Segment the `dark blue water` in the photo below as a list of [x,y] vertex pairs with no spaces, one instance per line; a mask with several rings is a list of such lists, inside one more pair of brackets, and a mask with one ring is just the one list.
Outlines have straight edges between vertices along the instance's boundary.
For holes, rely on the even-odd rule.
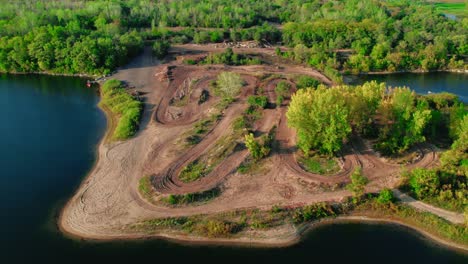
[[468,103],[468,74],[440,72],[434,72],[432,73],[402,73],[379,75],[362,75],[356,83],[361,83],[366,81],[375,80],[379,82],[385,82],[390,86],[407,86],[414,90],[418,93],[422,94],[446,92],[457,94],[463,102]]
[[154,240],[150,241],[99,243],[75,241],[64,237],[55,228],[55,218],[60,208],[92,166],[95,158],[95,147],[105,131],[105,118],[97,107],[98,97],[95,90],[85,88],[85,80],[75,78],[40,76],[0,76],[0,243],[0,263],[93,263],[97,261],[119,263],[153,263],[167,261],[174,263],[219,263],[236,261],[274,263],[296,262],[305,263],[355,263],[467,263],[467,256],[441,247],[421,238],[418,234],[401,227],[389,225],[345,224],[324,226],[310,233],[304,242],[291,247],[278,249],[243,248],[222,246],[183,246],[170,242]]

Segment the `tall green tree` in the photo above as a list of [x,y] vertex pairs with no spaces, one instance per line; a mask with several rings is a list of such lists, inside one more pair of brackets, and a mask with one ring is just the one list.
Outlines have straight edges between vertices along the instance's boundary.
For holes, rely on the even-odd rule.
[[355,200],[359,200],[362,195],[364,194],[365,188],[365,187],[369,181],[366,177],[362,175],[362,169],[359,167],[354,170],[354,171],[351,175],[351,183],[349,183],[346,187],[352,194],[355,199]]
[[388,91],[388,95],[381,103],[378,111],[381,119],[381,127],[377,147],[387,154],[401,153],[416,143],[424,142],[425,138],[423,133],[426,126],[432,117],[431,112],[426,101],[422,100],[417,100],[415,93],[406,87],[396,87]]
[[218,76],[216,81],[218,89],[223,97],[231,99],[238,95],[243,85],[243,81],[240,75],[232,72],[221,72]]
[[317,89],[306,89],[300,90],[293,96],[286,115],[288,119],[288,126],[297,129],[298,145],[306,156],[311,149],[316,149],[325,154],[331,155],[341,149],[343,142],[347,137],[351,131],[351,127],[348,121],[349,108],[343,95],[339,89],[329,88],[321,86]]

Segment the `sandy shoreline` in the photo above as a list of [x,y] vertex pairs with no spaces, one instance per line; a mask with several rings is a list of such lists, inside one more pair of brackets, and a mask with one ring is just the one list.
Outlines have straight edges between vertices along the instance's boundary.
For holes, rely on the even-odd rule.
[[[270,205],[285,202],[285,205],[300,204],[330,201],[338,202],[347,195],[347,191],[338,189],[328,192],[311,192],[293,175],[289,175],[280,167],[273,176],[265,176],[249,179],[252,183],[242,197],[233,200],[237,182],[245,180],[247,176],[237,175],[226,180],[226,185],[232,188],[211,204],[197,207],[177,208],[170,208],[149,204],[140,198],[137,190],[138,180],[150,171],[147,167],[147,161],[157,159],[160,167],[166,166],[170,159],[174,154],[168,151],[158,152],[161,141],[175,141],[182,131],[155,124],[153,107],[159,104],[165,93],[163,85],[154,78],[156,64],[146,52],[139,57],[133,65],[121,70],[113,77],[130,83],[145,94],[145,108],[142,120],[142,128],[135,137],[124,142],[107,143],[107,139],[112,130],[112,114],[103,109],[107,119],[106,133],[97,147],[95,164],[76,189],[60,212],[58,220],[58,228],[68,237],[85,240],[108,241],[117,240],[152,239],[160,238],[183,243],[224,244],[248,246],[252,245],[266,247],[278,247],[291,245],[300,241],[308,231],[319,225],[350,221],[386,222],[407,226],[429,238],[442,244],[457,249],[468,251],[467,247],[446,241],[409,225],[389,219],[372,219],[360,216],[339,217],[308,224],[282,238],[272,237],[265,239],[252,239],[248,236],[231,239],[216,239],[184,236],[179,234],[165,233],[150,235],[135,231],[134,233],[123,232],[125,226],[147,219],[195,215],[203,212],[211,214],[254,207],[267,210]],[[294,192],[294,197],[285,200],[279,191],[283,187]],[[372,191],[393,183],[376,181]],[[256,190],[262,183],[262,191],[270,196],[253,196],[261,191]]]
[[340,216],[332,218],[328,218],[308,223],[303,224],[296,229],[294,233],[290,233],[287,237],[279,238],[272,237],[264,239],[254,238],[246,236],[233,238],[214,238],[194,236],[162,232],[158,234],[138,234],[130,235],[126,234],[113,237],[85,237],[65,231],[58,221],[58,226],[61,232],[68,238],[88,242],[103,243],[115,241],[140,241],[163,240],[185,246],[196,245],[207,246],[214,245],[244,247],[277,248],[288,247],[300,243],[306,238],[308,234],[316,229],[326,225],[356,223],[386,225],[395,225],[407,228],[411,231],[416,233],[423,238],[447,248],[464,254],[468,254],[468,246],[449,241],[405,222],[397,220],[385,218],[376,218],[363,215],[355,215],[351,216]]

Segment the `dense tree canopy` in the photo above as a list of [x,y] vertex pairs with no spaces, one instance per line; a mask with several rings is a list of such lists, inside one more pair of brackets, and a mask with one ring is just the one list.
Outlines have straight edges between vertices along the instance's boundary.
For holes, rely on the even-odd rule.
[[281,40],[292,49],[282,54],[303,63],[319,68],[336,81],[340,80],[337,69],[355,72],[366,71],[388,71],[421,69],[426,70],[466,67],[463,59],[468,53],[468,18],[452,20],[441,14],[439,9],[423,1],[338,0],[334,1],[310,0],[248,0],[244,1],[224,0],[186,0],[172,1],[132,0],[62,1],[24,0],[12,1],[0,0],[0,72],[23,72],[40,71],[62,73],[106,73],[125,62],[139,51],[145,39],[178,43],[194,42],[199,43],[248,40],[254,40],[275,44]]
[[380,116],[381,131],[379,136],[381,142],[376,146],[386,154],[392,154],[405,151],[413,144],[426,141],[423,133],[426,126],[429,122],[431,118],[431,112],[426,101],[422,100],[417,100],[415,92],[406,87],[396,87],[398,88],[389,89],[388,94],[385,99],[381,102],[378,112]]
[[[401,154],[417,143],[424,142],[428,139],[439,141],[443,139],[449,139],[449,133],[454,141],[453,150],[461,154],[457,156],[457,161],[447,158],[447,163],[454,163],[459,164],[467,156],[460,153],[466,152],[467,147],[466,132],[467,112],[464,105],[458,101],[458,97],[447,93],[419,96],[406,87],[385,88],[385,84],[373,81],[357,86],[342,85],[329,88],[320,85],[317,89],[312,88],[300,89],[293,96],[287,113],[288,125],[297,130],[298,146],[307,154],[311,149],[318,150],[323,153],[330,154],[340,150],[342,143],[348,139],[348,135],[353,131],[366,137],[375,137],[377,141],[376,147],[386,155]],[[433,129],[437,130],[435,138]]]
[[[363,0],[350,0],[346,1],[327,1],[322,5],[319,0],[309,4],[303,4],[300,10],[290,16],[289,22],[284,25],[283,34],[284,43],[294,48],[294,59],[302,61],[307,61],[310,65],[325,69],[327,67],[338,68],[354,72],[412,70],[416,69],[431,70],[442,68],[465,68],[463,58],[468,52],[468,26],[467,19],[459,20],[452,20],[441,14],[433,6],[417,1],[385,1]],[[336,56],[343,53],[349,53],[348,59],[341,59],[337,65]]]

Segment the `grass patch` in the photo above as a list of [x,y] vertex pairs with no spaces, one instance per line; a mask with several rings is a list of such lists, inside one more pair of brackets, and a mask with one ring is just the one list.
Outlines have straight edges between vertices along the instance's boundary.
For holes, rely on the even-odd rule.
[[197,160],[195,160],[183,168],[179,176],[180,180],[181,180],[186,183],[195,181],[207,175],[212,169],[210,166],[206,166],[206,164],[201,163]]
[[250,174],[254,171],[256,171],[257,165],[259,163],[255,163],[254,164],[253,159],[248,159],[246,160],[240,164],[238,168],[237,167],[237,172],[241,173],[242,174]]
[[202,192],[194,193],[179,195],[172,195],[172,194],[167,197],[162,198],[161,201],[167,204],[172,206],[191,205],[203,203],[210,201],[219,196],[221,192],[220,188],[216,188]]
[[234,53],[232,49],[233,48],[228,48],[222,53],[210,53],[205,59],[200,62],[202,64],[216,64],[237,65],[235,66],[244,65],[258,65],[262,64],[262,62],[259,58],[245,55],[244,54]]
[[223,116],[219,113],[215,113],[217,114],[212,114],[210,117],[203,119],[199,121],[194,124],[192,129],[185,133],[185,144],[191,146],[198,144],[202,139],[214,126],[221,118]]
[[226,135],[217,140],[217,141],[213,147],[195,161],[191,163],[183,169],[180,175],[180,179],[185,182],[189,182],[194,181],[209,174],[212,170],[226,158],[235,151],[238,145],[237,141],[241,138],[244,133],[244,130],[237,130],[233,129]]
[[237,172],[242,174],[251,175],[257,174],[262,172],[266,172],[265,166],[264,162],[255,160],[250,156],[247,158],[241,163],[237,169]]
[[466,3],[434,3],[435,8],[440,12],[446,14],[450,14],[455,15],[460,17],[458,18],[463,18],[468,16],[468,13]]
[[193,128],[184,134],[185,139],[184,140],[186,146],[192,146],[198,144],[202,139],[215,125],[222,117],[222,111],[226,109],[233,101],[233,99],[225,98],[215,105],[216,111],[208,117],[199,121],[194,124]]
[[312,88],[317,88],[317,87],[320,83],[319,81],[309,76],[305,75],[299,75],[294,77],[294,81],[296,84],[297,89]]
[[101,103],[111,111],[117,118],[117,124],[115,130],[113,131],[112,138],[116,140],[124,140],[129,138],[135,134],[138,129],[142,113],[143,105],[139,100],[129,94],[124,87],[122,82],[113,79],[107,81],[102,85],[101,90],[102,99]]
[[143,197],[150,200],[153,193],[150,176],[143,176],[139,181],[138,189],[140,193]]
[[314,156],[304,157],[300,157],[299,160],[300,165],[307,171],[313,173],[324,175],[331,175],[336,173],[340,171],[340,167],[338,163],[335,158],[331,158],[324,156],[316,155],[312,155]]
[[275,205],[271,210],[260,210],[256,209],[242,210],[220,213],[213,215],[198,215],[187,217],[179,217],[148,220],[132,225],[130,228],[151,233],[167,229],[181,232],[187,234],[192,234],[205,237],[224,237],[222,238],[232,237],[244,231],[275,228],[288,223],[299,224],[327,217],[334,217],[337,213],[339,208],[327,203],[320,203],[298,208],[283,208]]
[[182,233],[207,237],[233,237],[245,231],[261,229],[272,229],[287,224],[293,224],[299,226],[322,219],[335,217],[341,215],[364,215],[377,218],[386,218],[400,221],[421,229],[440,237],[462,244],[468,244],[468,226],[454,225],[432,214],[418,211],[405,205],[391,202],[381,203],[376,196],[372,195],[357,204],[348,202],[338,204],[322,203],[313,204],[300,207],[287,207],[273,206],[271,210],[261,210],[256,209],[240,210],[209,215],[199,215],[187,217],[182,217],[148,220],[131,225],[130,228],[149,233],[156,233],[162,230],[168,230],[178,231]]

